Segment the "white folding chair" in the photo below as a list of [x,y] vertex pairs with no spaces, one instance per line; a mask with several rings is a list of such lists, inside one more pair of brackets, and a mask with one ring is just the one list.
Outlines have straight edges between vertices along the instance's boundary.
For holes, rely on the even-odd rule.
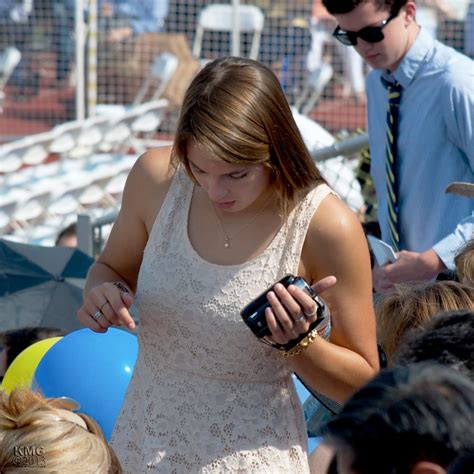
[[313,108],[331,79],[333,75],[333,67],[328,63],[323,61],[318,67],[311,71],[308,71],[308,76],[305,81],[305,85],[301,94],[296,100],[294,104],[298,111],[305,115],[307,115]]
[[124,152],[129,145],[138,148],[139,152],[144,149],[139,136],[143,134],[147,136],[155,131],[159,126],[162,120],[163,114],[169,104],[168,100],[163,98],[154,101],[148,102],[132,107],[126,112],[111,120],[108,128],[100,145],[101,151],[108,152]]
[[20,169],[22,165],[22,161],[18,150],[15,146],[13,141],[4,145],[0,146],[0,174],[3,174],[7,176],[10,174],[12,174]]
[[12,217],[22,228],[29,229],[36,224],[38,224],[46,215],[51,194],[51,190],[45,189],[33,195],[23,202],[20,202]]
[[98,149],[104,135],[108,127],[109,121],[112,119],[108,116],[96,116],[85,119],[66,122],[55,127],[53,130],[55,137],[49,147],[49,151],[68,158],[82,158],[91,155],[94,151]]
[[252,34],[251,46],[248,57],[256,60],[258,57],[262,32],[264,23],[264,15],[261,9],[254,5],[239,5],[237,8],[230,4],[212,4],[204,7],[200,12],[193,47],[193,55],[196,59],[206,61],[205,57],[201,57],[203,40],[205,31],[216,32],[224,32],[231,33],[235,27],[234,18],[235,7],[238,9],[238,27],[240,32]]
[[123,113],[129,110],[136,105],[142,104],[146,101],[154,101],[160,99],[173,76],[178,66],[178,57],[169,52],[164,52],[156,56],[152,64],[143,84],[134,98],[131,104],[127,105],[119,104],[96,104],[96,115],[115,115],[118,113]]
[[2,104],[5,97],[5,93],[4,90],[5,86],[21,59],[21,53],[16,47],[10,46],[0,52],[0,114],[2,111]]
[[[178,57],[168,51],[156,56],[151,66],[149,74],[146,78],[144,83],[138,92],[132,104],[133,105],[137,105],[145,102],[145,100],[154,101],[162,98],[164,92],[169,82],[172,78],[178,66]],[[152,93],[152,85],[158,81],[158,84]]]
[[15,212],[18,207],[18,200],[14,199],[2,199],[0,203],[0,234],[4,234],[10,230],[17,229],[19,226],[14,219],[13,216]]
[[106,191],[111,198],[115,200],[117,209],[118,207],[119,209],[122,198],[122,196],[126,181],[128,177],[128,172],[124,171],[116,176],[110,181],[106,187]]

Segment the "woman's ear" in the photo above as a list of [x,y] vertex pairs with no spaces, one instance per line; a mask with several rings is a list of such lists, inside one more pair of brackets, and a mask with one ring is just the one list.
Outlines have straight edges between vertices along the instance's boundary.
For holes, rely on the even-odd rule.
[[439,465],[430,461],[422,461],[415,464],[411,470],[411,474],[446,474],[447,471]]

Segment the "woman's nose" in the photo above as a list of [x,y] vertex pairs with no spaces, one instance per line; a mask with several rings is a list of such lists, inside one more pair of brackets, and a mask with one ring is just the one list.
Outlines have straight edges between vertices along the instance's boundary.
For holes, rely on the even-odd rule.
[[219,180],[209,179],[207,183],[206,190],[209,197],[212,201],[218,201],[222,200],[225,196],[227,192],[226,188],[222,185],[224,184]]

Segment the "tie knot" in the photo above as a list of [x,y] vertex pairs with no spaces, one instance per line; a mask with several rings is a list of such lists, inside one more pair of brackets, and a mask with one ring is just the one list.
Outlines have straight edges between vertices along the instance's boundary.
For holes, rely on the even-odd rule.
[[393,83],[392,82],[388,82],[388,86],[387,86],[389,93],[394,92],[396,92],[400,93],[402,89],[402,88],[401,84],[397,82]]
[[382,76],[380,79],[383,85],[386,89],[390,91],[393,90],[401,91],[403,89],[402,88],[401,84],[397,81],[393,82],[386,79]]
[[393,106],[399,106],[401,99],[401,95],[402,87],[398,82],[396,83],[391,83],[387,86],[388,90],[388,95],[389,103]]

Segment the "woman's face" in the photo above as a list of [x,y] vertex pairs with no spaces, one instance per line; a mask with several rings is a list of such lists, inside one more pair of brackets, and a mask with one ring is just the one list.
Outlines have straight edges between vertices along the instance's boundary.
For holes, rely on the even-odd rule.
[[246,165],[230,164],[213,158],[209,153],[198,148],[194,143],[189,143],[187,150],[187,156],[194,178],[206,193],[213,204],[216,208],[226,212],[237,212],[248,209],[254,206],[258,208],[262,205],[262,199],[269,199],[264,196],[271,186],[272,179],[270,170],[261,164],[255,165]]

